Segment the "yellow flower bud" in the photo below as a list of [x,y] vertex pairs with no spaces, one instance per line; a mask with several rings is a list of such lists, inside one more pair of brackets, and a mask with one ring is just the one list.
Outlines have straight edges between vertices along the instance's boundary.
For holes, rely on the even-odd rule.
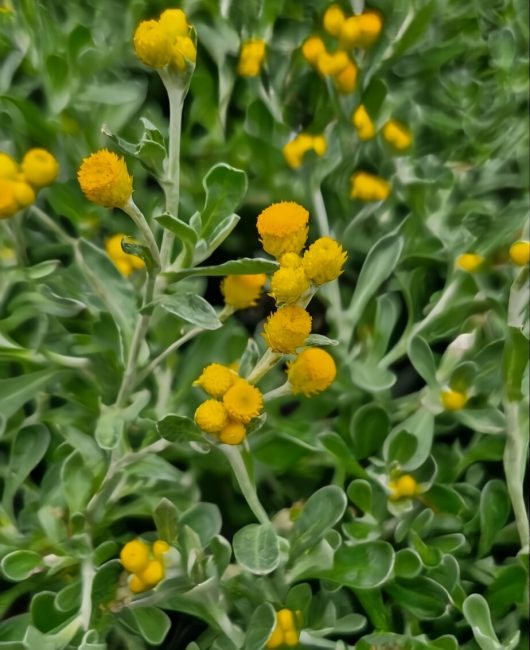
[[327,149],[327,143],[324,135],[313,136],[312,145],[313,149],[317,155],[322,156],[326,153]]
[[279,308],[277,311],[270,315],[265,324],[263,335],[272,351],[287,354],[295,353],[296,349],[302,346],[309,335],[311,330],[311,317],[306,310],[294,304]]
[[166,541],[162,540],[156,540],[153,544],[153,549],[152,547],[154,557],[159,560],[162,560],[165,554],[170,550],[170,546]]
[[242,43],[237,71],[239,75],[249,77],[259,75],[265,56],[265,42],[261,39],[253,39]]
[[220,442],[230,445],[236,445],[241,443],[245,439],[246,433],[246,427],[240,422],[232,420],[229,420],[225,427],[219,432],[219,438]]
[[13,180],[17,179],[18,171],[18,165],[14,159],[8,154],[4,152],[0,152],[0,179]]
[[419,494],[419,487],[415,479],[410,475],[406,474],[395,480],[389,481],[388,485],[391,491],[391,495],[390,496],[391,500],[397,500],[401,498],[409,498]]
[[351,178],[351,190],[350,195],[352,199],[357,199],[365,201],[381,201],[387,199],[390,193],[390,183],[383,179],[365,172],[356,172]]
[[149,588],[154,586],[160,582],[164,578],[165,574],[165,569],[163,564],[160,560],[154,559],[156,560],[150,560],[145,568],[138,575],[139,578],[144,585]]
[[302,47],[302,53],[304,57],[311,65],[315,66],[320,55],[325,52],[325,46],[321,38],[314,36],[310,36],[304,43]]
[[307,240],[309,213],[305,208],[294,202],[280,202],[271,205],[261,212],[257,220],[257,227],[264,250],[275,257],[280,257],[285,253],[290,252],[299,253]]
[[310,286],[310,283],[304,271],[303,267],[295,268],[284,267],[276,271],[271,278],[271,291],[270,295],[274,298],[277,304],[289,304],[297,302]]
[[138,576],[133,574],[129,578],[128,586],[130,590],[134,593],[140,593],[147,590],[148,588]]
[[300,353],[294,361],[289,362],[287,373],[288,379],[291,385],[293,394],[297,394],[301,393],[308,397],[326,390],[334,380],[336,376],[336,365],[331,355],[324,350],[319,348],[308,348]]
[[356,129],[359,137],[362,140],[368,140],[373,138],[376,133],[375,126],[362,103],[354,112],[352,116],[352,122]]
[[43,187],[49,185],[55,181],[59,173],[59,165],[54,156],[44,149],[40,148],[35,148],[29,150],[25,155],[22,161],[21,168],[27,182],[37,188]]
[[301,267],[303,262],[301,256],[295,253],[286,253],[281,256],[280,261],[280,266],[284,268],[296,269]]
[[468,397],[466,393],[453,390],[448,388],[443,390],[440,395],[441,402],[443,406],[446,410],[454,411],[463,409],[466,405],[468,400]]
[[157,68],[161,68],[165,66],[169,63],[171,56],[172,39],[167,30],[163,28],[159,21],[153,20],[147,20],[140,23],[136,29],[133,39],[134,48],[137,56],[143,63],[151,67]]
[[149,548],[147,544],[140,540],[133,540],[124,545],[120,553],[120,561],[126,570],[133,573],[138,573],[142,571],[147,567],[149,560]]
[[359,16],[360,36],[357,43],[360,47],[369,48],[377,39],[382,29],[383,24],[382,19],[379,13],[374,11],[366,11]]
[[530,260],[530,241],[521,240],[512,244],[509,251],[510,261],[511,259],[512,263],[518,266],[525,266],[529,264]]
[[187,36],[190,28],[185,12],[180,9],[167,9],[160,14],[159,23],[163,30],[165,30],[172,39],[180,36]]
[[403,151],[410,147],[412,143],[412,136],[409,130],[402,124],[395,120],[389,120],[383,127],[383,136],[387,142],[389,142],[396,150]]
[[223,397],[223,404],[228,414],[231,419],[244,424],[248,424],[252,419],[259,416],[263,409],[263,397],[260,390],[243,379],[238,379],[228,390]]
[[0,219],[5,219],[11,217],[19,211],[20,207],[15,195],[15,183],[9,180],[4,179],[0,179]]
[[335,85],[338,91],[343,94],[349,94],[355,89],[357,80],[357,67],[353,62],[349,61],[345,68],[338,73],[334,78]]
[[321,75],[334,77],[347,67],[350,61],[346,53],[342,51],[338,51],[332,54],[325,52],[321,53],[318,58],[316,64],[317,69]]
[[205,367],[201,375],[193,384],[198,385],[202,387],[204,391],[214,398],[221,398],[234,383],[238,378],[237,374],[227,367],[217,363],[212,363]]
[[136,269],[140,269],[145,267],[144,261],[139,257],[135,255],[126,253],[121,246],[121,242],[125,235],[119,233],[112,236],[105,241],[105,248],[108,255],[114,264],[123,275],[128,276]]
[[479,268],[484,262],[484,257],[480,255],[471,253],[466,253],[458,256],[455,263],[456,267],[467,272],[472,273],[479,269]]
[[221,291],[224,297],[226,304],[237,310],[251,307],[255,305],[260,297],[261,293],[266,281],[266,274],[244,274],[240,275],[226,276],[221,283]]
[[283,645],[290,647],[296,647],[299,643],[299,631],[294,619],[293,612],[288,609],[282,609],[276,613],[276,625],[267,642],[266,647],[269,650],[273,650]]
[[361,37],[361,28],[359,18],[359,16],[351,16],[345,20],[341,27],[339,37],[341,46],[347,49],[357,46]]
[[35,200],[35,193],[32,187],[27,183],[18,181],[13,183],[13,191],[15,199],[21,208],[26,207],[32,204]]
[[313,148],[313,137],[305,133],[301,133],[283,147],[283,153],[287,163],[293,168],[297,168],[300,167],[303,161],[303,157],[307,151]]
[[199,405],[195,412],[195,422],[200,429],[211,434],[218,434],[225,426],[228,419],[228,414],[224,405],[220,402],[214,399],[209,399]]
[[335,279],[341,274],[347,258],[347,254],[339,243],[335,240],[329,237],[321,237],[314,242],[303,255],[303,265],[306,277],[319,286]]
[[83,160],[77,174],[78,181],[83,192],[90,201],[108,207],[123,207],[128,201],[132,194],[132,178],[128,173],[127,167],[123,158],[110,151],[103,149],[92,154]]
[[334,4],[329,6],[323,17],[323,26],[325,31],[329,34],[336,37],[340,35],[341,28],[345,21],[345,17],[341,8],[338,5]]
[[187,60],[195,65],[197,52],[195,44],[189,36],[182,37],[176,37],[171,47],[170,64],[180,72],[186,70]]

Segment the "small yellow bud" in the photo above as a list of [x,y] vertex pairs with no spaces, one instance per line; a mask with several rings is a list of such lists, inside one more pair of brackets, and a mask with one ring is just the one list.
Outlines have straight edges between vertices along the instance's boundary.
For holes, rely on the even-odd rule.
[[242,43],[237,71],[240,76],[250,77],[259,75],[265,56],[265,50],[266,48],[265,41],[261,39],[253,39]]
[[159,21],[153,20],[147,20],[140,23],[136,29],[133,39],[134,48],[137,56],[143,63],[151,67],[157,68],[161,68],[165,66],[169,63],[171,56],[172,39],[167,30],[163,28]]
[[360,47],[369,48],[377,39],[382,29],[383,23],[382,19],[379,13],[374,11],[366,11],[359,16],[360,36],[357,43]]
[[237,310],[251,307],[255,305],[260,297],[266,281],[266,274],[245,274],[239,275],[228,276],[223,279],[220,286],[226,304]]
[[145,267],[144,261],[138,256],[126,253],[121,246],[121,242],[125,235],[118,233],[105,240],[105,248],[108,255],[114,264],[123,275],[126,276],[130,275],[135,269],[140,269]]
[[195,44],[189,36],[182,37],[178,36],[175,39],[171,47],[170,64],[176,69],[181,72],[185,70],[187,65],[187,60],[195,65],[197,53]]
[[322,285],[335,279],[342,273],[347,257],[346,253],[340,244],[335,240],[329,237],[321,237],[314,242],[305,252],[303,258],[303,266],[306,276],[313,282],[318,285]]
[[21,168],[27,182],[36,188],[40,188],[49,185],[55,181],[59,173],[59,165],[54,156],[44,149],[40,148],[35,148],[29,150],[25,155],[22,161]]
[[530,241],[521,240],[512,244],[509,251],[510,261],[511,259],[512,263],[518,266],[525,266],[529,264],[530,260]]
[[308,348],[300,353],[293,362],[289,362],[287,371],[288,379],[292,387],[293,394],[301,393],[308,397],[322,392],[328,388],[334,380],[336,375],[336,366],[334,361],[330,354],[319,348]]
[[340,51],[331,54],[325,51],[319,55],[316,64],[317,69],[321,75],[334,77],[347,67],[350,62],[346,52]]
[[263,409],[263,396],[260,390],[245,380],[240,378],[228,390],[223,397],[223,403],[227,413],[231,419],[244,424],[248,424],[252,419],[259,416]]
[[162,12],[159,19],[159,23],[163,30],[165,30],[172,39],[180,36],[187,36],[189,32],[190,27],[188,23],[186,15],[184,11],[180,9],[167,9]]
[[219,437],[220,442],[230,445],[236,445],[241,443],[245,439],[246,433],[246,429],[244,425],[240,422],[229,420],[225,427],[221,430],[218,437]]
[[302,47],[302,53],[304,57],[311,65],[315,66],[320,55],[325,52],[325,46],[321,38],[314,36],[310,36],[304,43]]
[[150,560],[144,570],[139,573],[138,576],[143,583],[148,587],[152,587],[159,583],[164,577],[165,573],[165,569],[163,563],[159,560]]
[[349,94],[355,89],[357,80],[357,67],[353,62],[349,61],[345,68],[338,73],[334,78],[334,83],[338,91],[343,94]]
[[325,31],[329,34],[336,37],[340,35],[341,28],[345,21],[345,17],[341,8],[337,5],[333,3],[326,11],[323,17],[323,26]]
[[120,561],[126,570],[133,573],[139,573],[148,565],[149,559],[149,548],[147,544],[140,540],[133,540],[124,545],[120,553]]
[[351,16],[345,20],[341,26],[339,36],[340,42],[342,47],[349,49],[358,45],[361,38],[361,28],[359,16]]
[[11,180],[17,179],[18,173],[18,165],[14,159],[8,154],[4,152],[0,152],[0,179]]
[[327,143],[324,135],[313,136],[312,145],[313,149],[317,155],[322,156],[326,153],[327,149]]
[[440,397],[443,407],[447,410],[454,411],[463,409],[466,405],[468,400],[468,396],[465,392],[461,392],[450,389],[445,389],[441,392]]
[[257,219],[257,227],[264,250],[275,257],[280,257],[285,253],[290,252],[299,253],[307,240],[309,213],[304,207],[294,202],[285,201],[270,205],[260,213]]
[[311,330],[311,317],[306,310],[301,307],[294,305],[290,305],[280,308],[269,316],[265,324],[263,335],[272,351],[287,354],[291,354],[295,352],[297,348],[302,346],[309,335]]
[[409,498],[419,494],[419,487],[415,479],[410,475],[406,474],[396,479],[398,480],[389,481],[389,487],[391,491],[391,496],[389,497],[393,500],[397,500],[401,498]]
[[202,387],[204,391],[214,398],[221,398],[234,383],[238,378],[237,374],[227,367],[217,363],[212,363],[205,367],[201,375],[193,384],[198,385]]
[[483,256],[476,254],[470,253],[466,253],[458,256],[455,263],[456,267],[467,272],[472,273],[479,269],[479,267],[483,264],[485,260]]
[[164,556],[170,549],[170,545],[163,540],[156,540],[153,544],[152,548],[154,557],[159,560],[162,560]]
[[32,204],[35,200],[35,193],[32,187],[28,183],[24,182],[17,182],[19,181],[13,183],[13,191],[15,199],[21,208],[26,207]]
[[273,275],[271,279],[271,291],[270,295],[274,298],[277,304],[289,304],[297,302],[310,286],[310,283],[306,275],[303,267],[295,268],[284,267],[277,270]]
[[374,124],[362,103],[354,112],[352,116],[352,122],[356,129],[359,137],[362,140],[368,140],[374,138],[376,133]]
[[137,575],[134,574],[129,577],[128,585],[130,590],[134,593],[140,593],[146,591],[148,587]]
[[195,412],[195,422],[200,429],[211,434],[218,434],[225,426],[228,419],[228,414],[226,409],[222,403],[214,399],[209,399],[199,405]]
[[389,142],[396,150],[403,151],[410,147],[412,143],[412,136],[409,130],[402,124],[395,120],[389,120],[383,127],[383,136],[387,142]]
[[364,201],[381,201],[387,199],[390,193],[390,183],[383,179],[365,172],[356,172],[351,178],[351,190],[350,195],[352,199],[358,199]]

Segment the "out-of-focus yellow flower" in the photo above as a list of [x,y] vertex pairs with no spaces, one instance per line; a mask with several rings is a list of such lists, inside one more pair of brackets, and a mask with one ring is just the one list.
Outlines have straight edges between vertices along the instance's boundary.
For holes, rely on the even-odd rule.
[[196,63],[197,52],[195,44],[189,36],[177,36],[174,41],[171,47],[170,65],[182,73],[186,69],[188,61],[194,64]]
[[189,32],[190,28],[185,12],[180,9],[167,9],[161,13],[159,20],[160,25],[168,34],[172,38],[187,36]]
[[417,482],[411,475],[406,474],[394,480],[389,481],[388,486],[391,492],[390,499],[393,500],[398,500],[402,498],[410,498],[416,496],[421,492]]
[[344,51],[338,51],[334,53],[330,53],[324,50],[319,56],[316,63],[316,68],[321,75],[334,77],[347,67],[350,61],[347,55]]
[[257,219],[257,228],[264,250],[275,257],[279,257],[288,252],[299,253],[307,240],[309,213],[304,207],[294,202],[284,201],[269,206],[260,213]]
[[363,48],[369,48],[378,38],[383,26],[383,22],[380,14],[375,11],[364,11],[359,17],[360,36],[357,45]]
[[125,235],[119,233],[112,236],[105,241],[105,248],[108,255],[114,264],[124,276],[128,276],[135,270],[145,268],[145,263],[141,258],[135,255],[127,253],[122,249],[121,242]]
[[120,560],[125,569],[130,572],[135,573],[142,571],[147,567],[149,560],[149,548],[147,544],[140,540],[133,540],[124,545],[120,553]]
[[159,21],[155,20],[147,20],[139,23],[135,31],[133,39],[133,43],[136,54],[143,63],[151,67],[157,68],[161,68],[167,65],[170,61],[171,55],[172,40],[167,30],[163,28]]
[[352,199],[358,199],[364,201],[381,201],[387,199],[390,194],[391,187],[389,182],[379,177],[363,172],[357,172],[351,176],[351,188],[350,195]]
[[165,568],[163,562],[157,559],[149,560],[149,561],[144,570],[137,574],[141,582],[148,588],[150,588],[162,581],[165,575]]
[[8,154],[0,151],[0,179],[12,180],[16,179],[19,172],[18,165],[16,161]]
[[234,275],[225,277],[221,283],[221,291],[224,297],[226,304],[237,310],[251,307],[257,304],[266,281],[266,274],[244,274],[242,275]]
[[343,94],[350,94],[355,89],[357,81],[357,73],[358,75],[357,66],[350,60],[347,65],[334,77],[334,83],[338,91]]
[[300,633],[296,623],[294,613],[288,609],[282,609],[276,613],[276,625],[267,642],[266,646],[267,650],[274,650],[282,645],[290,647],[296,647],[299,643]]
[[304,309],[296,305],[288,305],[278,309],[277,311],[270,315],[265,323],[263,335],[268,345],[273,352],[288,354],[294,354],[296,349],[302,346],[310,333],[312,319],[308,312]]
[[90,201],[108,207],[123,207],[132,196],[132,178],[129,174],[124,159],[105,149],[102,149],[85,158],[82,162],[77,174],[78,181],[83,192]]
[[217,398],[221,398],[234,383],[238,378],[237,374],[229,368],[219,363],[212,363],[205,367],[198,379],[193,384],[198,385],[207,393],[212,397]]
[[195,412],[195,422],[200,429],[211,434],[217,434],[226,426],[228,418],[228,414],[223,404],[215,399],[209,399],[199,405]]
[[49,185],[55,181],[59,173],[59,164],[52,154],[46,150],[41,148],[32,148],[24,156],[21,166],[22,173],[24,173],[25,181],[36,188],[40,188]]
[[297,302],[308,289],[310,285],[309,281],[302,266],[297,268],[281,267],[275,272],[271,279],[271,290],[270,294],[275,300],[277,304],[291,304]]
[[240,76],[251,77],[256,76],[260,74],[262,65],[265,57],[265,52],[266,48],[265,41],[261,39],[253,39],[242,43],[239,59],[237,71]]
[[316,36],[310,36],[304,43],[302,47],[302,53],[304,57],[312,66],[316,66],[319,56],[324,53],[326,49],[324,43],[320,37]]
[[13,191],[15,199],[21,208],[26,207],[32,204],[35,200],[35,193],[32,187],[28,183],[21,181],[17,181],[13,183]]
[[165,575],[164,555],[170,550],[170,546],[163,540],[159,540],[155,541],[151,550],[148,544],[140,540],[134,540],[126,544],[122,549],[120,555],[121,562],[125,569],[131,573],[128,584],[130,589],[133,593],[140,593],[153,587],[161,581]]
[[136,574],[132,574],[129,578],[128,585],[132,593],[141,593],[147,590],[148,586],[145,584],[143,582]]
[[246,438],[246,427],[240,422],[232,420],[229,420],[223,429],[218,433],[219,441],[225,444],[232,445],[240,444]]
[[512,263],[518,266],[525,266],[529,264],[530,260],[530,241],[520,240],[511,245],[509,252],[509,256]]
[[358,137],[362,140],[368,140],[374,138],[376,133],[375,126],[367,112],[365,106],[361,104],[354,112],[352,115],[352,122],[357,131]]
[[10,217],[17,213],[21,207],[18,202],[15,195],[15,183],[12,181],[4,179],[0,179],[0,219],[5,219]]
[[342,47],[349,49],[358,45],[361,35],[361,28],[359,18],[359,16],[350,16],[342,23],[339,35],[340,43]]
[[345,17],[343,11],[337,4],[329,6],[323,16],[323,26],[326,32],[332,36],[339,36],[341,28],[345,21]]
[[447,388],[442,391],[440,395],[440,399],[443,406],[446,410],[455,411],[463,409],[466,405],[468,400],[468,396],[466,392],[462,392],[454,390]]
[[472,273],[476,271],[481,267],[485,260],[485,258],[479,254],[469,253],[465,253],[458,256],[455,262],[455,266],[460,269],[468,272]]
[[312,136],[305,133],[300,133],[292,140],[285,145],[283,149],[283,154],[286,161],[291,168],[299,168],[302,164],[304,155],[312,149],[316,154],[320,156],[324,155],[327,149],[327,142],[323,135]]
[[317,394],[327,389],[335,379],[336,373],[336,365],[331,355],[324,350],[319,348],[308,348],[300,353],[295,360],[289,363],[287,373],[289,381],[292,387],[293,394],[301,393],[307,396]]
[[164,555],[170,550],[170,546],[166,541],[162,540],[156,540],[153,544],[152,550],[153,554],[156,559],[163,559]]
[[321,237],[314,242],[303,255],[303,266],[306,276],[318,286],[336,279],[341,274],[347,258],[347,254],[339,243],[335,240],[329,237]]
[[263,397],[260,390],[245,380],[240,378],[230,387],[223,397],[223,403],[230,419],[247,425],[252,419],[259,416],[263,409]]
[[410,147],[412,143],[412,134],[404,125],[395,120],[389,120],[383,127],[382,132],[386,141],[399,151],[404,151]]

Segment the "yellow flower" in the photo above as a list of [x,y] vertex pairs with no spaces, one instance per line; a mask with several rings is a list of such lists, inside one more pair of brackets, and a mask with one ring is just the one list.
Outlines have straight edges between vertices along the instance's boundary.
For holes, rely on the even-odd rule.
[[121,246],[121,242],[125,235],[118,233],[109,238],[105,242],[106,251],[112,261],[119,270],[124,276],[128,276],[136,269],[140,269],[145,267],[144,261],[139,257],[135,255],[126,253]]
[[347,258],[347,254],[339,243],[335,240],[329,237],[321,237],[312,244],[304,254],[303,261],[303,266],[307,277],[316,284],[319,285],[329,282],[337,278],[343,271],[343,267]]
[[159,560],[162,560],[164,556],[170,549],[169,544],[163,540],[156,540],[153,544],[152,550],[155,558]]
[[263,335],[272,351],[281,353],[290,354],[295,353],[296,349],[302,346],[309,335],[311,330],[311,317],[306,310],[294,304],[279,308],[277,311],[270,315],[265,324]]
[[366,11],[359,16],[360,36],[357,43],[360,47],[367,48],[371,46],[377,39],[381,31],[383,24],[382,18],[378,12],[372,11]]
[[0,219],[5,219],[11,217],[19,211],[20,207],[15,195],[15,183],[9,180],[0,179]]
[[187,17],[184,11],[180,9],[167,9],[161,13],[159,20],[160,25],[168,34],[171,38],[175,38],[179,36],[187,36],[189,32],[190,26],[187,20]]
[[344,14],[341,8],[338,5],[334,4],[329,6],[323,17],[323,26],[326,32],[331,35],[336,37],[340,35],[341,28],[345,20]]
[[165,572],[164,566],[161,560],[154,559],[156,560],[149,560],[148,564],[141,572],[137,573],[139,579],[148,588],[152,587],[159,583],[164,578]]
[[525,266],[529,264],[530,260],[530,241],[521,240],[512,244],[509,250],[509,256],[512,263],[518,266]]
[[238,379],[228,390],[223,397],[223,404],[228,414],[231,419],[244,424],[248,423],[254,418],[260,415],[263,409],[263,397],[260,390],[243,379]]
[[454,411],[463,409],[467,405],[468,397],[466,393],[457,391],[448,388],[441,391],[440,397],[443,407],[447,410]]
[[156,20],[141,21],[134,34],[133,43],[136,54],[143,63],[151,67],[157,68],[161,68],[165,66],[169,63],[171,56],[172,39],[166,29]]
[[288,379],[292,387],[293,394],[303,393],[306,396],[317,394],[327,389],[335,379],[336,373],[336,365],[331,355],[324,350],[319,348],[308,348],[300,353],[294,361],[289,362],[287,371]]
[[120,559],[122,564],[127,571],[134,573],[138,573],[142,571],[147,567],[149,560],[149,548],[147,544],[140,540],[133,540],[124,545],[120,553]]
[[332,54],[324,50],[319,56],[316,63],[316,66],[319,73],[324,76],[330,76],[334,77],[347,67],[350,61],[347,55],[344,51],[338,51]]
[[145,584],[143,582],[138,576],[133,574],[129,578],[128,585],[130,590],[134,593],[140,593],[147,590],[149,587]]
[[349,49],[357,45],[358,45],[361,35],[361,29],[359,16],[351,16],[345,20],[341,26],[339,36],[340,42],[342,47]]
[[313,150],[316,154],[320,156],[324,155],[327,149],[327,142],[323,135],[312,136],[305,133],[300,133],[283,147],[283,154],[286,161],[291,168],[297,168],[301,166],[303,161],[303,157],[308,151]]
[[174,41],[171,47],[171,51],[170,64],[181,72],[185,70],[187,65],[187,60],[194,64],[195,64],[197,54],[195,45],[192,39],[188,36],[177,36]]
[[256,76],[260,74],[261,69],[265,56],[265,41],[261,39],[253,39],[242,43],[237,71],[239,75],[247,77]]
[[205,367],[201,375],[193,384],[198,385],[202,387],[204,391],[214,398],[221,398],[234,383],[238,377],[236,373],[227,367],[217,363],[212,363]]
[[90,201],[108,207],[123,207],[128,201],[132,194],[132,178],[129,174],[124,159],[105,149],[102,149],[83,159],[77,174],[78,181],[83,192]]
[[35,193],[32,187],[28,183],[21,181],[14,181],[13,184],[13,192],[15,199],[21,208],[26,207],[32,204],[35,200]]
[[0,152],[0,179],[15,180],[18,174],[18,165],[16,162],[11,156],[4,152]]
[[21,169],[27,182],[37,188],[43,187],[49,185],[55,181],[59,173],[59,165],[54,156],[44,149],[40,148],[33,148],[28,151],[22,160]]
[[290,647],[296,647],[299,643],[299,632],[298,627],[295,621],[294,613],[288,609],[282,609],[276,613],[276,626],[268,640],[266,646],[267,650],[273,650],[283,645]]
[[257,227],[264,250],[275,257],[279,257],[285,253],[290,252],[299,253],[307,240],[309,213],[304,207],[294,202],[286,201],[272,204],[261,212],[257,219]]
[[195,412],[195,422],[200,429],[211,434],[217,434],[225,427],[228,417],[227,411],[224,405],[220,402],[214,399],[208,399],[198,406]]
[[260,296],[266,281],[266,274],[244,274],[242,275],[234,275],[225,277],[221,283],[221,291],[224,297],[226,304],[237,310],[254,306],[257,302]]
[[356,172],[351,178],[351,190],[350,195],[352,199],[357,199],[365,201],[381,201],[387,199],[390,193],[390,183],[383,179],[365,172]]
[[296,269],[301,267],[303,262],[301,256],[295,253],[284,253],[280,258],[280,266],[286,268]]
[[351,61],[349,61],[345,68],[334,77],[334,83],[338,91],[343,94],[349,94],[355,89],[357,80],[357,66]]
[[277,270],[273,275],[271,279],[271,290],[270,294],[275,300],[277,304],[288,304],[297,302],[310,286],[310,283],[302,267],[296,268],[284,267]]
[[410,475],[406,474],[395,480],[389,481],[388,486],[391,490],[391,494],[390,496],[391,500],[397,500],[401,498],[409,498],[418,495],[420,491],[418,484],[414,478]]
[[466,253],[458,256],[455,262],[455,266],[460,269],[471,273],[475,272],[484,262],[484,257],[480,255],[472,253]]
[[403,151],[409,148],[412,143],[412,136],[409,130],[403,125],[395,120],[389,120],[383,127],[382,131],[384,139],[388,142],[396,149],[400,151]]
[[225,444],[234,445],[240,444],[245,439],[246,433],[246,427],[240,422],[232,420],[229,420],[225,427],[219,432],[219,441]]
[[362,103],[354,112],[352,116],[352,122],[356,129],[359,137],[362,140],[368,140],[373,138],[376,133],[375,126]]
[[322,156],[326,153],[327,149],[327,143],[324,135],[317,135],[312,138],[312,145],[313,149],[317,155]]
[[321,38],[315,36],[311,36],[306,40],[302,46],[302,54],[307,61],[312,65],[315,66],[320,55],[325,52],[325,46]]

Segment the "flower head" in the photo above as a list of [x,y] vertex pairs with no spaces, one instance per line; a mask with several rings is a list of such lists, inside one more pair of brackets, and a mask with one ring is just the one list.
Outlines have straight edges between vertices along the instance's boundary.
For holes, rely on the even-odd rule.
[[304,254],[303,259],[303,265],[306,276],[317,285],[321,285],[337,278],[343,271],[343,267],[347,258],[347,254],[339,243],[335,240],[329,237],[321,237],[312,244]]
[[530,260],[530,241],[521,240],[512,244],[509,251],[509,256],[512,263],[518,266],[525,266],[529,264]]
[[166,541],[162,540],[157,540],[153,543],[152,550],[153,554],[156,559],[163,559],[164,555],[170,550],[170,546]]
[[197,55],[196,46],[192,39],[188,36],[176,36],[172,44],[171,49],[170,65],[181,72],[186,69],[188,61],[195,64]]
[[127,167],[123,158],[110,151],[103,149],[92,154],[83,160],[77,174],[78,181],[85,196],[92,202],[108,207],[123,207],[128,201],[132,194],[132,178],[128,173]]
[[270,295],[274,298],[277,304],[289,304],[297,302],[309,287],[310,283],[306,275],[303,266],[297,268],[285,267],[280,267],[273,275],[271,279],[271,291]]
[[309,335],[311,330],[311,317],[306,310],[301,307],[294,305],[288,305],[278,309],[277,311],[270,315],[265,324],[263,335],[272,351],[281,353],[290,354],[294,353],[296,349],[302,346]]
[[447,388],[442,391],[440,395],[440,399],[443,406],[446,410],[454,411],[463,409],[466,405],[468,400],[468,396],[466,392],[462,392],[454,390]]
[[390,193],[390,183],[383,179],[362,171],[354,174],[351,178],[351,188],[350,195],[352,199],[358,199],[364,201],[381,201],[387,199]]
[[325,51],[325,47],[324,43],[321,38],[315,36],[311,36],[306,40],[302,46],[302,54],[307,61],[312,65],[315,66],[320,55]]
[[146,566],[141,572],[137,574],[141,582],[148,588],[152,587],[159,583],[165,577],[165,568],[163,562],[157,559],[149,560]]
[[418,495],[420,491],[418,484],[414,478],[410,475],[406,474],[394,480],[389,481],[388,486],[391,492],[390,496],[391,500],[397,500],[403,498],[409,498]]
[[312,136],[305,133],[300,133],[283,147],[283,154],[286,161],[291,168],[299,168],[302,164],[304,155],[312,149],[316,154],[320,156],[324,155],[327,149],[326,138],[322,135]]
[[484,262],[484,257],[480,255],[472,253],[465,253],[458,256],[455,262],[455,266],[460,269],[471,273],[475,272]]
[[180,9],[167,9],[161,13],[159,20],[160,25],[164,31],[166,31],[171,38],[182,36],[187,36],[189,32],[190,26],[188,22],[187,17],[184,11]]
[[377,11],[364,11],[359,17],[360,36],[357,43],[360,47],[369,48],[377,39],[382,29],[383,23],[381,16]]
[[323,17],[323,26],[325,31],[332,36],[338,37],[345,19],[345,15],[339,5],[333,4],[328,7]]
[[172,39],[168,31],[156,20],[147,20],[139,23],[135,31],[133,39],[134,48],[137,56],[143,63],[151,67],[157,68],[161,68],[165,66],[169,63],[171,56]]
[[218,434],[225,426],[228,419],[228,414],[226,409],[222,403],[214,399],[208,399],[198,406],[195,412],[195,422],[200,429],[211,434]]
[[329,76],[333,77],[337,75],[348,66],[349,60],[347,54],[343,51],[338,51],[334,53],[330,53],[324,50],[319,56],[316,63],[316,67],[319,73],[323,76]]
[[138,539],[129,542],[123,547],[120,553],[120,561],[126,570],[133,573],[137,573],[145,569],[149,561],[149,546],[144,542]]
[[283,645],[290,647],[296,647],[299,643],[300,634],[294,612],[286,608],[276,612],[276,625],[272,633],[267,642],[266,646],[267,650],[273,650]]
[[242,275],[234,275],[225,277],[221,283],[221,291],[224,297],[226,304],[237,310],[254,306],[257,302],[260,296],[266,281],[266,274],[244,274]]
[[261,212],[257,220],[257,227],[264,250],[275,257],[279,257],[287,252],[299,253],[307,240],[309,213],[305,208],[297,203],[284,201],[272,204]]
[[218,363],[212,363],[205,367],[201,375],[194,383],[202,387],[204,391],[214,398],[221,398],[237,379],[237,374],[229,368]]
[[338,91],[343,94],[349,94],[355,89],[357,81],[357,69],[356,64],[349,60],[347,65],[334,77],[334,83]]
[[238,379],[228,390],[223,397],[223,404],[228,414],[231,419],[244,424],[248,423],[254,418],[259,416],[263,409],[263,397],[260,390],[243,379]]
[[136,269],[140,269],[145,267],[144,261],[136,255],[126,253],[122,248],[121,243],[125,235],[119,233],[112,236],[105,241],[105,248],[108,255],[114,264],[124,276],[128,276]]
[[219,438],[220,442],[230,445],[236,445],[241,443],[245,439],[246,433],[246,429],[243,423],[233,420],[229,420],[223,429],[219,433]]
[[361,35],[361,29],[359,16],[352,16],[345,19],[340,28],[339,37],[341,46],[348,49],[358,45]]
[[15,183],[12,181],[4,179],[0,179],[0,219],[3,219],[11,217],[19,211],[21,207],[18,202],[15,195]]
[[358,135],[361,140],[368,140],[373,138],[376,133],[375,126],[367,112],[365,107],[361,104],[354,112],[352,116],[352,122],[356,129]]
[[295,360],[289,363],[287,373],[289,381],[292,387],[292,392],[295,394],[301,393],[307,396],[317,394],[327,389],[334,380],[336,375],[336,365],[331,355],[324,350],[319,348],[308,348],[300,353]]
[[383,127],[382,132],[386,141],[390,143],[393,147],[399,151],[404,151],[410,147],[412,143],[412,133],[402,124],[395,120],[389,120]]
[[40,148],[33,148],[26,153],[21,164],[21,169],[27,182],[36,188],[43,187],[49,185],[55,181],[59,173],[59,165],[54,156],[44,149]]
[[26,207],[32,204],[35,200],[35,193],[32,187],[27,183],[23,181],[13,181],[13,192],[15,199],[21,208]]
[[18,165],[14,159],[8,154],[4,152],[0,152],[0,179],[12,180],[16,179],[19,172]]
[[265,41],[261,39],[253,39],[242,43],[237,71],[240,76],[251,77],[259,75],[265,56],[265,50],[266,48]]

